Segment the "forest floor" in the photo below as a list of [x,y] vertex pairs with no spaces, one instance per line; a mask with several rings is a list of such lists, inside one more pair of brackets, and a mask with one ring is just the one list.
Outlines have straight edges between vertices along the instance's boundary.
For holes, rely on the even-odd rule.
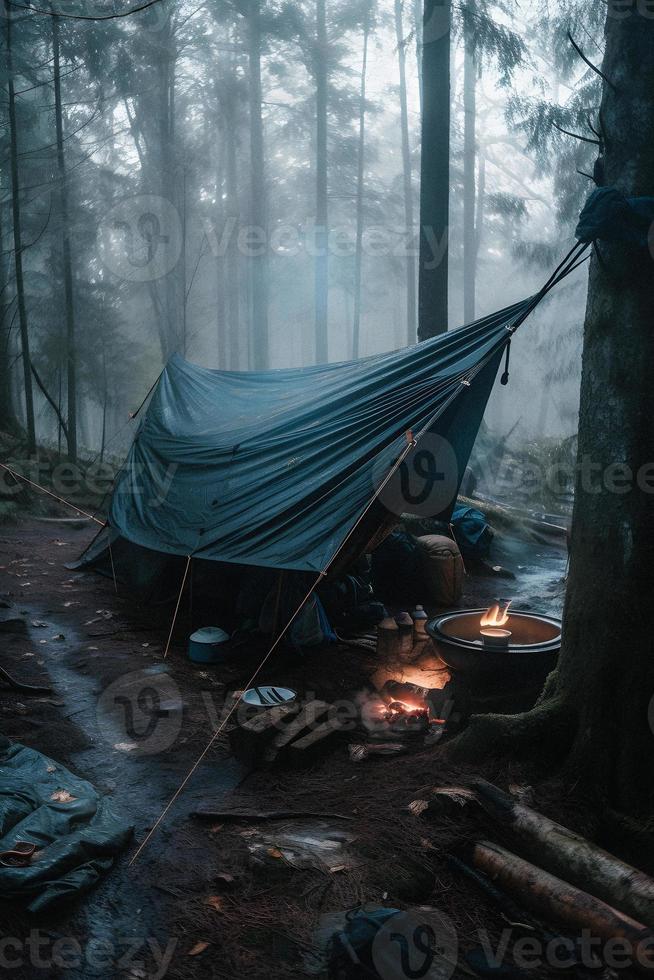
[[[455,925],[460,951],[478,948],[486,934],[494,944],[506,923],[485,896],[448,866],[445,855],[458,842],[491,832],[477,812],[426,820],[413,816],[406,806],[435,786],[469,777],[447,765],[438,746],[399,757],[352,763],[345,746],[339,746],[302,773],[272,769],[249,772],[232,756],[227,738],[220,737],[138,860],[130,866],[133,846],[91,892],[50,912],[30,917],[10,903],[0,903],[1,933],[17,938],[22,962],[2,975],[19,977],[64,976],[75,980],[97,976],[146,977],[294,978],[308,975],[315,927],[322,916],[368,902],[404,909],[430,903],[445,912]],[[0,688],[0,730],[9,737],[47,754],[110,795],[116,808],[135,828],[135,842],[141,841],[208,741],[226,698],[246,681],[263,650],[254,640],[235,666],[203,668],[188,661],[183,647],[188,625],[182,612],[169,658],[161,660],[171,613],[170,607],[139,607],[109,581],[91,572],[71,572],[64,565],[77,557],[96,530],[89,523],[51,523],[33,517],[0,528],[0,619],[19,619],[25,626],[0,635],[2,665],[24,683],[51,685],[52,695],[26,696]],[[200,822],[189,816],[198,806],[307,810],[348,815],[345,854],[333,872],[311,865],[297,868],[264,843],[263,861],[252,859],[258,825]],[[330,701],[365,690],[377,665],[367,651],[339,646],[300,657],[284,654],[266,664],[260,683],[284,684]],[[515,570],[517,578],[506,585],[519,603],[552,614],[560,612],[566,556],[562,547],[505,540],[494,559]],[[129,683],[138,675],[157,687],[167,711],[161,738],[127,750],[135,735],[104,711],[107,689]],[[538,781],[540,774],[523,761],[485,765],[483,775],[503,786]],[[496,579],[469,575],[462,605],[484,605],[495,597]],[[546,811],[581,829],[582,815],[574,799],[561,795],[539,802]],[[73,965],[57,966],[47,952],[60,937],[73,937],[82,952]],[[26,943],[35,930],[44,942],[36,962]],[[90,954],[101,942],[112,966]],[[452,975],[472,975],[464,965]]]

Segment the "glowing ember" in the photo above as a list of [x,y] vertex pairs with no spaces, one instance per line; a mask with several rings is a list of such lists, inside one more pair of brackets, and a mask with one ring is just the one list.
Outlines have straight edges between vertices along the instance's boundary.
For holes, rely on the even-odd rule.
[[404,701],[394,700],[387,705],[387,716],[388,720],[392,720],[397,717],[414,717],[427,716],[429,712],[426,704],[412,704]]
[[509,620],[508,610],[511,603],[510,599],[503,608],[497,603],[491,605],[485,613],[481,616],[480,623],[480,627],[493,627],[495,628],[504,626]]
[[435,743],[446,728],[446,720],[439,701],[439,709],[435,709],[430,695],[439,694],[421,686],[392,679],[388,679],[376,697],[368,697],[362,700],[361,709],[361,719],[363,727],[372,741],[396,738],[421,738],[425,740],[429,738]]

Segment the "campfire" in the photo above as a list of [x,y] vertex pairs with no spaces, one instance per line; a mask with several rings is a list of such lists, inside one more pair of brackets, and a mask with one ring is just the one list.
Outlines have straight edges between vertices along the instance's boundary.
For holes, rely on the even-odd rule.
[[385,683],[378,696],[368,701],[364,706],[362,712],[362,720],[371,737],[423,736],[435,730],[442,732],[446,720],[435,716],[430,700],[431,691],[413,684],[390,680]]

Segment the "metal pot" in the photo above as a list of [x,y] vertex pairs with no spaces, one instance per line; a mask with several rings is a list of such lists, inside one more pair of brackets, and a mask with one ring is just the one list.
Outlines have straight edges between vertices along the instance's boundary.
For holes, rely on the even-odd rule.
[[229,634],[219,627],[205,627],[197,630],[189,637],[188,654],[189,658],[192,662],[213,664],[223,662],[227,657],[227,649],[225,645],[230,638]]

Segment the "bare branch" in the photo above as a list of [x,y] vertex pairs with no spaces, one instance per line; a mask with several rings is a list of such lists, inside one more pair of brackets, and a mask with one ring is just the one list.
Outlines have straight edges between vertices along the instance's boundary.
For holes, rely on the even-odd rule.
[[596,66],[588,59],[573,38],[570,32],[568,30],[567,35],[576,52],[585,63],[615,91],[616,91],[616,87],[614,83]]

